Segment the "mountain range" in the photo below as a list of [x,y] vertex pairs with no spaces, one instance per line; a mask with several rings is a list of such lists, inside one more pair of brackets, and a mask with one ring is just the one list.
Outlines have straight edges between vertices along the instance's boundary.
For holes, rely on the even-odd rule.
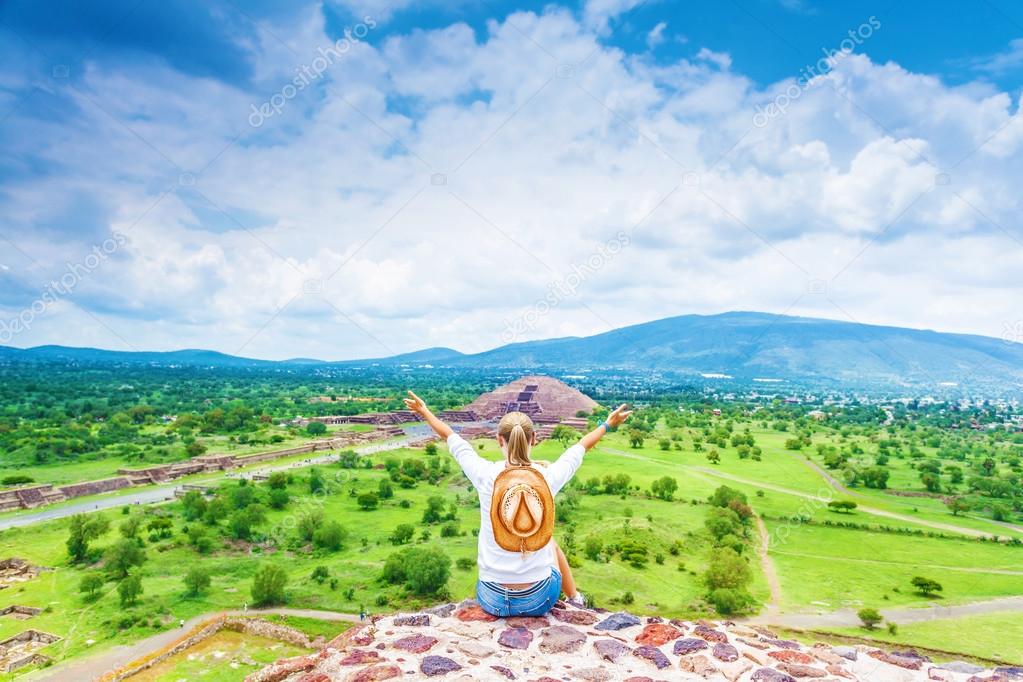
[[184,350],[169,352],[126,352],[44,345],[28,349],[0,348],[0,360],[188,365],[219,367],[326,366],[347,367],[421,365],[475,369],[511,369],[561,371],[618,370],[629,372],[658,372],[714,379],[807,381],[849,386],[998,388],[1010,390],[1023,389],[1023,345],[988,337],[753,312],[730,312],[716,315],[683,315],[625,327],[595,335],[513,343],[475,354],[465,354],[449,348],[431,348],[385,358],[335,362],[306,359],[271,361],[243,358],[207,350]]

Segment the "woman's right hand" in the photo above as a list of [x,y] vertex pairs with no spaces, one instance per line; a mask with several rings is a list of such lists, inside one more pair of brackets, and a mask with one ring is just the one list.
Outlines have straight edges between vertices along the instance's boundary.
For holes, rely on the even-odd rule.
[[610,413],[606,419],[607,424],[612,428],[617,427],[626,421],[632,413],[632,411],[627,409],[627,404],[623,404]]
[[403,401],[408,409],[421,417],[425,417],[430,412],[424,401],[412,391],[408,391],[409,398],[404,398]]

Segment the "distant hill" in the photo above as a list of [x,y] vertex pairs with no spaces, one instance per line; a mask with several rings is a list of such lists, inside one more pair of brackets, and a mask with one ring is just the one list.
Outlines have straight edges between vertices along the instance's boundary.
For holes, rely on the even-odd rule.
[[125,352],[55,346],[44,346],[23,350],[0,347],[0,358],[41,361],[242,367],[306,367],[322,365],[341,367],[419,365],[473,369],[496,369],[581,371],[592,370],[653,371],[698,377],[731,377],[739,380],[770,379],[855,387],[951,387],[1011,390],[1023,390],[1023,346],[995,338],[751,312],[730,312],[717,315],[686,315],[635,325],[592,336],[563,338],[510,344],[477,354],[464,354],[449,348],[431,348],[386,358],[330,363],[312,359],[298,359],[279,362],[242,358],[207,350],[185,350],[170,352]]

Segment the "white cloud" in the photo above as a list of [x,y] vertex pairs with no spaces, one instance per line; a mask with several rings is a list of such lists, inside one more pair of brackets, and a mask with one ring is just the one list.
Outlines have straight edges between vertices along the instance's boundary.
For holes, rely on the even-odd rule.
[[659,22],[648,32],[646,40],[647,46],[652,50],[665,41],[664,32],[667,27],[667,23],[663,21]]
[[[15,254],[0,275],[31,289],[89,250],[97,235],[73,231],[55,239],[49,211],[70,191],[101,197],[113,208],[105,226],[128,234],[128,245],[13,343],[64,343],[146,348],[209,347],[261,357],[369,357],[439,344],[478,351],[500,343],[503,324],[544,295],[546,286],[622,229],[632,242],[538,324],[531,337],[587,333],[673,314],[756,309],[1000,335],[1005,321],[1018,319],[1019,185],[1022,179],[1020,104],[985,82],[957,86],[856,54],[844,59],[763,126],[753,125],[756,106],[775,100],[797,77],[762,88],[731,68],[729,55],[702,49],[695,59],[665,65],[598,44],[591,29],[635,3],[590,2],[581,21],[565,10],[515,14],[478,35],[460,24],[359,45],[257,130],[247,125],[251,106],[267,99],[328,40],[316,15],[273,29],[302,56],[269,42],[255,49],[257,82],[250,92],[152,65],[90,66],[72,97],[80,112],[70,121],[15,119],[14,155],[55,164],[49,174],[24,174],[0,200],[8,223],[34,264]],[[0,319],[10,319],[24,304],[5,298]],[[827,296],[808,293],[808,281],[827,280]],[[196,174],[195,185],[178,185],[180,170]],[[557,64],[582,64],[575,72],[558,72]]]

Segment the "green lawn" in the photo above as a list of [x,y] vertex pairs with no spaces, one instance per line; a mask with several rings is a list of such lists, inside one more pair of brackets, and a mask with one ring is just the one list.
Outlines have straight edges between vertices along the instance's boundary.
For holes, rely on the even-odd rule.
[[923,622],[899,626],[897,634],[893,635],[884,630],[867,631],[862,628],[846,628],[834,629],[836,633],[858,636],[867,636],[884,642],[906,646],[918,646],[978,656],[1016,665],[1023,665],[1023,614],[1000,613]]

